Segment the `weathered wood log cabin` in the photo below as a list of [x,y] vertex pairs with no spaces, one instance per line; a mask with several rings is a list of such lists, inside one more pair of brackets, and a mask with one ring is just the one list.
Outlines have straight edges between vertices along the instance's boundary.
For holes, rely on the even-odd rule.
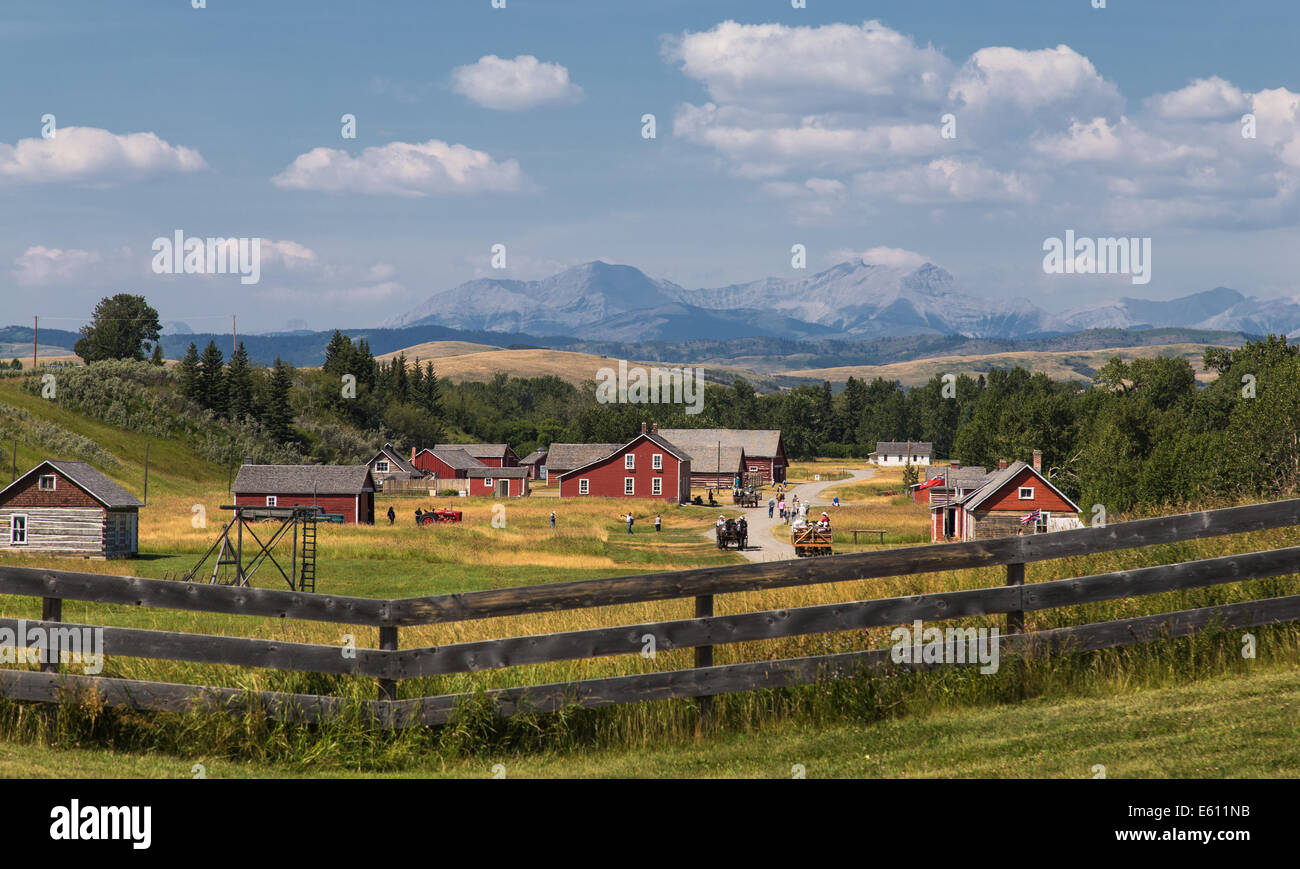
[[131,557],[138,554],[138,510],[143,504],[130,493],[85,462],[46,460],[19,477],[0,492],[0,551],[103,558]]

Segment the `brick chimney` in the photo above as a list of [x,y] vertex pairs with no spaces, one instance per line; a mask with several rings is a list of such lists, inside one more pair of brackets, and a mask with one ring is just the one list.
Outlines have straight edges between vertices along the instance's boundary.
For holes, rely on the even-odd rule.
[[949,464],[951,468],[955,469],[959,469],[961,466],[959,460],[950,460]]
[[410,460],[413,464],[416,458],[417,451],[415,446],[411,446],[411,455]]
[[1032,453],[1032,464],[1035,471],[1042,474],[1042,454],[1041,450],[1035,449]]
[[647,431],[647,423],[643,421],[641,424],[641,433],[646,435]]
[[1004,459],[1000,459],[998,465],[998,470],[1003,470],[1007,468],[1007,461]]

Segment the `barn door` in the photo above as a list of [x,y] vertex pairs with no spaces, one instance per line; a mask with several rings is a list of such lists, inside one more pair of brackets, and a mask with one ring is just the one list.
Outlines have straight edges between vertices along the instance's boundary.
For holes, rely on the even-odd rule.
[[509,497],[509,479],[498,479],[496,482],[496,495],[499,497]]

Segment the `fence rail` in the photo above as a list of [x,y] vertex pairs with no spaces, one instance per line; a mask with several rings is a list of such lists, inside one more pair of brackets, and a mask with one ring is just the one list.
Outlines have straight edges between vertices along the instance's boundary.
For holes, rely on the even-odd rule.
[[[652,634],[658,650],[695,649],[693,668],[487,691],[499,714],[555,710],[567,705],[598,706],[675,697],[707,697],[733,692],[804,684],[894,665],[887,649],[714,666],[712,649],[717,645],[990,615],[1006,615],[1005,649],[1024,655],[1098,649],[1191,634],[1213,627],[1236,628],[1300,620],[1300,594],[1023,634],[1023,613],[1300,573],[1300,546],[1025,584],[1025,563],[1300,525],[1300,499],[1027,536],[850,554],[822,559],[749,564],[417,598],[385,600],[256,588],[219,586],[0,565],[0,594],[42,597],[42,619],[23,621],[28,628],[101,630],[105,655],[368,677],[378,680],[378,698],[364,705],[379,723],[392,726],[444,723],[454,716],[463,694],[395,700],[397,683],[406,679],[639,653],[645,634]],[[254,710],[293,720],[314,721],[343,711],[344,699],[58,673],[58,663],[43,663],[40,670],[0,669],[0,697],[55,702],[66,691],[98,691],[108,705],[177,712],[195,706],[241,713]],[[379,628],[379,649],[356,649],[346,658],[340,646],[62,622],[61,601],[68,600],[372,626]],[[695,617],[399,650],[399,627],[695,597]],[[982,567],[1006,565],[1006,585],[714,616],[714,595]],[[15,637],[20,620],[0,617],[0,627]]]

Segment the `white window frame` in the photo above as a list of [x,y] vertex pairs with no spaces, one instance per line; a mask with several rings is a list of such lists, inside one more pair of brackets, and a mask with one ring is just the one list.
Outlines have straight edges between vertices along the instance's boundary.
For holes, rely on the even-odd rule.
[[[11,514],[10,519],[10,545],[28,545],[29,537],[29,527],[28,514]],[[21,520],[21,541],[18,537],[18,530],[17,528],[18,520]]]
[[278,507],[278,496],[272,495],[268,495],[266,498],[266,507]]
[[755,465],[751,465],[747,467],[749,472],[759,472],[760,470],[759,466]]
[[385,460],[378,460],[375,465],[375,471],[378,473],[390,473],[390,463]]
[[631,453],[627,453],[624,457],[625,461],[625,470],[635,470],[635,454]]
[[[51,474],[46,474],[38,476],[38,491],[47,492],[52,492],[56,491],[57,483],[57,475]],[[47,479],[50,483],[48,489],[44,484]]]
[[659,453],[652,454],[652,470],[663,470],[663,454]]
[[484,477],[484,483],[486,487],[491,488],[493,485],[493,478],[489,477]]
[[579,495],[589,495],[590,491],[589,483],[589,479],[585,478],[582,478],[578,480],[579,486],[578,491]]
[[662,477],[656,477],[652,479],[652,495],[658,496],[662,494]]
[[635,477],[624,477],[624,496],[635,496]]
[[[1048,521],[1051,515],[1046,511],[1040,511],[1040,515],[1035,522],[1035,533],[1046,533],[1048,526]],[[1040,526],[1042,530],[1039,531]]]
[[[1035,489],[1031,486],[1021,486],[1018,490],[1018,500],[1024,501],[1027,500],[1033,500],[1035,496]],[[1028,495],[1024,494],[1028,491]]]

